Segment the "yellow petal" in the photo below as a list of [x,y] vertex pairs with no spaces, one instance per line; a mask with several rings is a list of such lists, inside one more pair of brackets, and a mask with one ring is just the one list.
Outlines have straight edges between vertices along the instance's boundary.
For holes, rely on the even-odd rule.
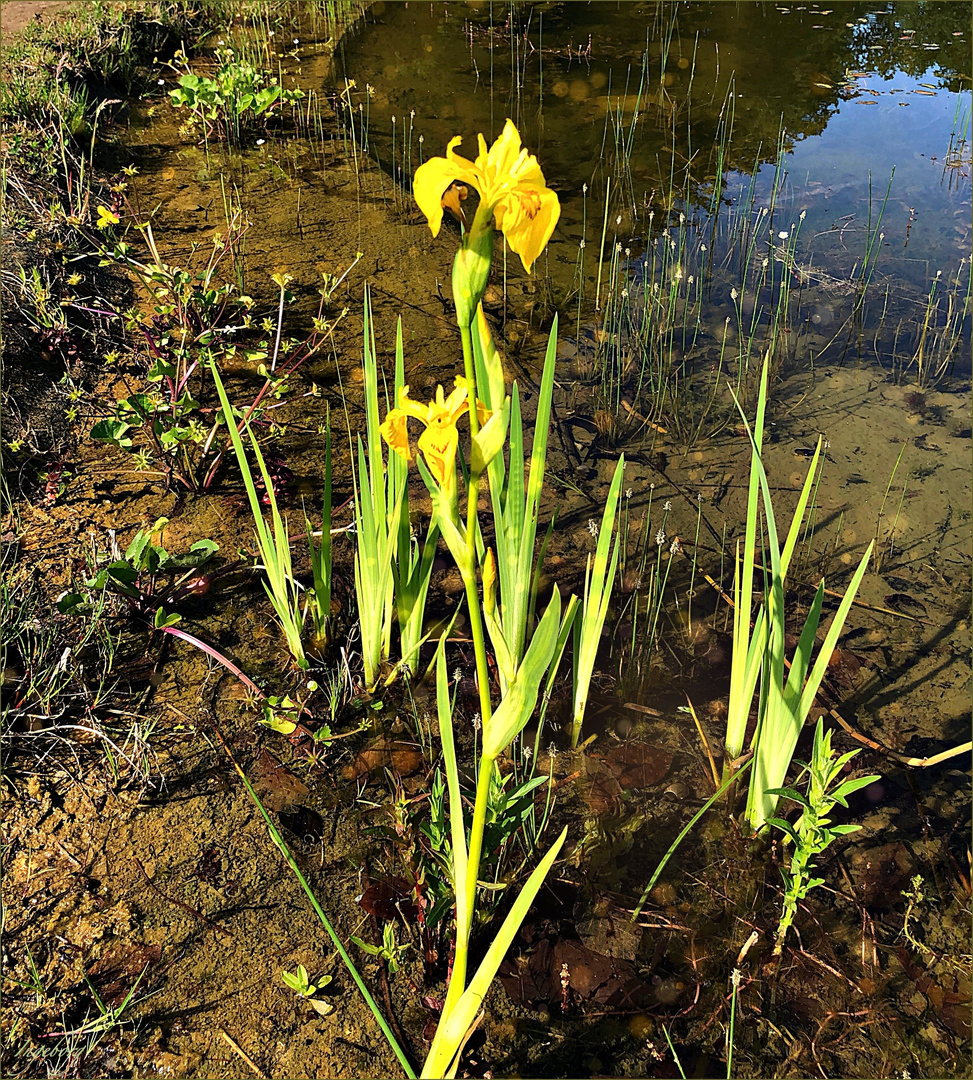
[[426,216],[433,235],[438,235],[443,215],[443,196],[454,180],[475,187],[480,196],[480,206],[474,224],[483,213],[485,223],[493,213],[496,226],[504,232],[511,247],[521,258],[528,272],[548,241],[558,221],[560,210],[557,195],[548,187],[536,157],[523,148],[520,135],[512,121],[508,118],[501,134],[489,148],[482,134],[478,135],[479,152],[475,162],[471,162],[455,153],[454,148],[461,141],[458,136],[450,141],[445,158],[432,158],[418,169],[414,177],[414,192],[418,205]]
[[529,272],[550,238],[559,219],[560,207],[557,195],[547,187],[539,189],[524,186],[517,189],[505,198],[495,210],[495,219],[498,227],[502,230],[511,249],[521,257],[525,269]]
[[477,433],[472,436],[470,463],[470,471],[479,477],[501,450],[506,439],[508,416],[507,411],[503,410],[492,414],[484,408],[481,414],[481,425]]
[[413,178],[413,193],[417,204],[426,217],[433,236],[437,236],[440,229],[443,215],[442,197],[455,179],[479,189],[478,173],[473,163],[455,153],[453,148],[461,143],[461,137],[456,136],[449,142],[446,157],[433,157],[418,167]]
[[419,448],[422,452],[427,465],[432,476],[441,487],[448,490],[455,479],[455,462],[458,445],[458,432],[455,425],[431,425],[425,429],[418,441]]
[[526,158],[530,158],[536,166],[536,160],[523,149],[519,131],[508,117],[501,134],[490,149],[487,157],[485,170],[491,179],[507,178],[508,182],[517,182],[516,173]]
[[465,377],[460,376],[455,378],[455,388],[443,404],[443,408],[450,415],[451,423],[455,425],[459,418],[468,411],[469,405],[467,400],[468,390]]
[[393,409],[388,414],[380,429],[381,434],[390,448],[406,461],[411,462],[413,457],[409,443],[407,424],[407,415],[403,410]]
[[397,405],[398,410],[409,416],[419,419],[424,423],[428,422],[429,407],[413,400],[409,396],[409,391],[410,387],[407,385],[399,388]]
[[478,425],[482,428],[491,418],[495,413],[487,407],[482,400],[477,399],[476,405]]
[[103,206],[98,206],[98,215],[97,228],[104,229],[112,225],[116,225],[120,223],[119,217],[107,208]]

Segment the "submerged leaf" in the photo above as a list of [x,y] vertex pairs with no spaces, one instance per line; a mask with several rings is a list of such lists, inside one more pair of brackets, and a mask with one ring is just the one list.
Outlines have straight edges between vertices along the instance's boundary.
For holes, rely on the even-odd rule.
[[673,760],[673,754],[644,743],[628,742],[616,747],[607,755],[606,761],[622,789],[638,789],[647,787],[659,782],[667,775]]
[[285,766],[268,750],[263,749],[257,760],[254,788],[266,806],[277,813],[308,796],[309,789],[292,771]]

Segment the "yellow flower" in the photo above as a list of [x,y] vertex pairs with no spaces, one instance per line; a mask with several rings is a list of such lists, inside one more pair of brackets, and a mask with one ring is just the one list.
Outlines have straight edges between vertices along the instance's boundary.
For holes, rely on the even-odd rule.
[[97,228],[103,230],[109,227],[120,223],[120,218],[106,207],[100,205],[97,207],[98,219],[96,223]]
[[[445,489],[450,488],[455,479],[455,461],[459,437],[456,423],[469,411],[467,382],[463,377],[456,377],[454,390],[446,398],[442,385],[437,386],[436,396],[428,405],[412,400],[409,396],[409,386],[404,386],[399,391],[397,407],[390,410],[380,430],[389,447],[409,463],[413,460],[408,433],[407,421],[409,417],[419,419],[426,426],[417,442],[430,472],[438,484]],[[477,412],[482,425],[492,415],[481,402],[477,402]]]
[[479,154],[474,163],[460,156],[453,150],[463,140],[458,136],[450,140],[445,157],[434,157],[420,166],[414,175],[413,190],[417,203],[427,218],[433,236],[439,235],[444,209],[444,195],[454,181],[474,187],[481,197],[472,231],[488,227],[491,215],[497,228],[503,231],[512,250],[519,255],[528,271],[547,243],[558,221],[560,208],[557,195],[547,187],[544,176],[535,156],[522,148],[520,135],[512,121],[507,119],[502,134],[488,150],[483,134],[478,135]]

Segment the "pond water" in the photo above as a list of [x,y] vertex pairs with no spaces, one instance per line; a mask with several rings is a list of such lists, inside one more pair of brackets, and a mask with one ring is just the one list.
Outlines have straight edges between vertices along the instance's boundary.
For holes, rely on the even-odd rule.
[[[347,95],[348,113],[367,105],[367,143],[374,158],[406,185],[412,168],[457,133],[465,136],[460,152],[475,156],[475,132],[492,141],[509,115],[543,162],[548,182],[561,194],[562,214],[546,267],[561,298],[577,288],[586,268],[577,248],[584,240],[589,274],[600,253],[620,244],[637,261],[680,209],[692,217],[694,230],[715,240],[702,268],[711,302],[743,283],[726,257],[744,221],[769,209],[762,239],[772,241],[801,227],[793,258],[847,283],[856,279],[867,256],[874,264],[873,293],[892,287],[905,311],[922,304],[936,277],[960,278],[959,295],[968,294],[970,242],[969,43],[964,8],[907,4],[786,7],[772,4],[550,4],[507,7],[484,5],[379,4],[343,43],[334,66],[339,85],[356,84]],[[968,369],[968,336],[957,358]],[[832,298],[830,317],[837,320],[843,305]]]
[[[468,1075],[676,1076],[667,1040],[673,1032],[689,1076],[724,1076],[733,970],[743,969],[734,1075],[969,1076],[968,872],[965,843],[968,753],[925,770],[914,762],[967,740],[970,718],[970,34],[967,4],[484,3],[372,3],[336,43],[307,24],[238,21],[225,36],[306,94],[299,107],[235,147],[203,142],[169,105],[172,70],[132,110],[111,151],[131,170],[127,197],[174,265],[206,253],[238,203],[249,225],[234,278],[275,324],[277,272],[292,274],[284,335],[307,333],[324,279],[333,332],[326,348],[297,369],[268,439],[290,515],[321,502],[326,418],[333,417],[337,524],[350,520],[352,445],[363,425],[362,292],[371,288],[380,370],[390,376],[402,316],[406,380],[424,399],[461,369],[447,283],[459,228],[449,220],[434,240],[409,191],[412,171],[460,133],[467,155],[512,117],[561,200],[562,219],[533,276],[499,249],[485,305],[509,377],[519,381],[531,427],[545,343],[558,318],[555,412],[540,524],[556,519],[543,588],[581,589],[617,456],[626,453],[620,582],[603,638],[581,754],[565,752],[566,686],[552,693],[549,726],[517,766],[554,777],[556,825],[569,824],[576,849],[552,878],[489,999],[488,1020],[471,1045]],[[383,1006],[399,1017],[416,1061],[443,982],[449,940],[427,963],[407,877],[422,846],[436,749],[433,688],[388,689],[382,702],[349,691],[330,715],[338,739],[319,755],[258,726],[253,700],[195,651],[174,645],[153,675],[166,788],[93,825],[125,907],[118,924],[166,963],[147,1012],[155,1035],[132,1075],[238,1076],[240,1047],[212,1037],[222,1026],[274,1077],[398,1074],[398,1067],[308,912],[209,730],[217,722],[292,841],[301,867],[346,938],[393,921],[414,952],[384,986]],[[730,389],[752,416],[755,378],[764,355],[774,371],[765,457],[776,500],[790,513],[819,437],[827,453],[799,549],[788,613],[803,620],[814,585],[826,573],[831,612],[870,540],[876,550],[828,681],[842,751],[868,747],[854,764],[882,778],[856,797],[849,813],[865,827],[829,864],[780,971],[764,965],[780,897],[778,867],[721,813],[696,825],[634,926],[630,915],[659,859],[713,789],[706,753],[721,754],[727,694],[733,545],[743,530],[750,451]],[[167,514],[166,545],[213,536],[227,559],[254,540],[235,464],[205,493],[180,495],[89,444],[78,467],[97,528],[125,533]],[[316,725],[327,715],[326,694],[294,669],[255,577],[238,574],[187,602],[185,626],[216,645],[271,693],[307,696]],[[352,537],[336,535],[334,667],[314,669],[322,688],[357,666]],[[453,622],[455,699],[464,753],[477,743],[467,620]],[[334,1012],[321,1018],[280,989],[279,970],[335,974]],[[441,550],[435,562],[428,610],[439,621],[460,610],[458,570]],[[263,385],[258,356],[225,360],[231,396]],[[106,367],[102,391],[115,399],[145,375]],[[410,499],[420,529],[431,505],[413,470]],[[919,873],[934,901],[905,893]],[[309,583],[306,549],[296,572]]]

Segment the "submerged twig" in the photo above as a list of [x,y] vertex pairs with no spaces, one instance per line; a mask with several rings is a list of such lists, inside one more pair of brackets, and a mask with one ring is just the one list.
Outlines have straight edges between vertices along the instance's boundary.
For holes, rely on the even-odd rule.
[[238,1044],[225,1030],[221,1028],[220,1034],[226,1042],[240,1057],[260,1080],[266,1080],[266,1076]]
[[209,919],[190,905],[164,892],[150,879],[141,862],[138,858],[133,856],[133,862],[148,886],[155,892],[164,899],[185,911],[219,933],[229,936],[234,937],[233,932]]

